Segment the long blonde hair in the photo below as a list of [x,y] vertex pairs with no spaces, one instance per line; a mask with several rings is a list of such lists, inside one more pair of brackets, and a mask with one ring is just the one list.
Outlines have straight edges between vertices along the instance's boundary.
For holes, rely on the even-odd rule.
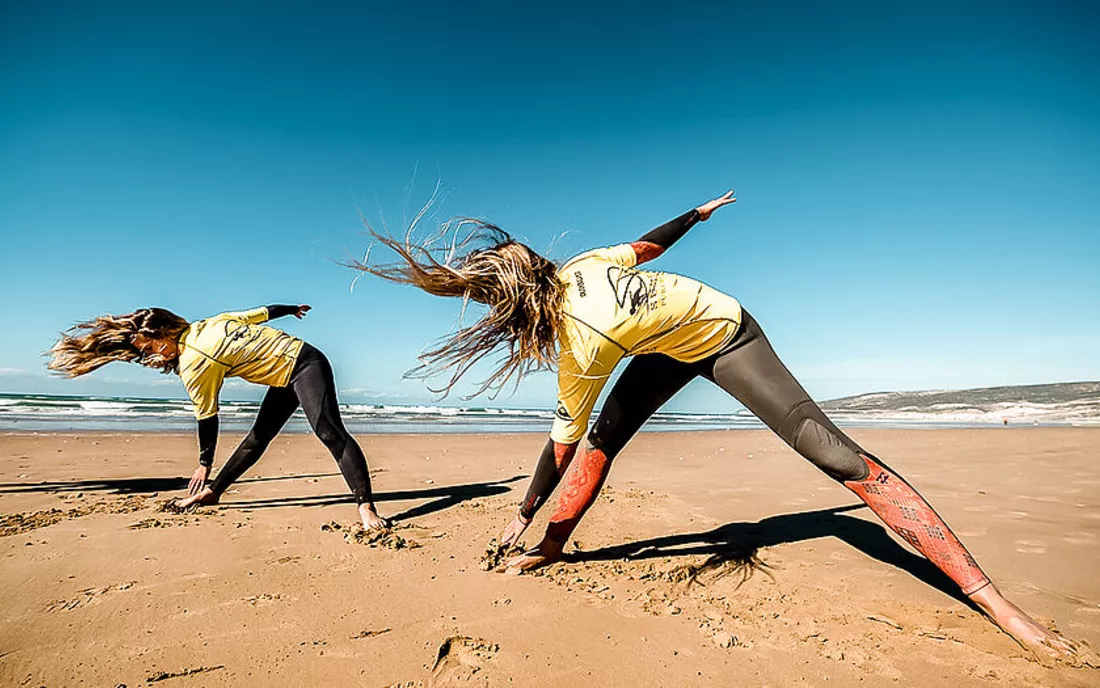
[[450,369],[450,378],[442,388],[432,390],[445,395],[474,364],[498,350],[502,356],[472,397],[492,388],[496,394],[512,379],[516,384],[529,373],[553,368],[557,360],[556,339],[563,312],[564,286],[556,276],[556,265],[498,227],[482,220],[459,218],[444,223],[437,235],[416,243],[411,238],[411,229],[402,241],[369,230],[375,239],[398,254],[399,261],[371,265],[368,254],[363,261],[352,261],[349,266],[396,283],[413,285],[433,295],[463,298],[463,313],[469,300],[489,306],[489,311],[478,321],[438,340],[434,347],[419,356],[421,364],[405,375],[425,379]]
[[66,331],[46,355],[50,356],[48,369],[66,377],[73,378],[89,373],[113,361],[131,361],[160,370],[165,374],[178,372],[178,356],[169,358],[158,354],[143,354],[133,343],[134,335],[141,334],[151,339],[177,339],[189,325],[188,321],[171,311],[160,308],[144,308],[125,315],[103,315],[91,321],[80,323]]

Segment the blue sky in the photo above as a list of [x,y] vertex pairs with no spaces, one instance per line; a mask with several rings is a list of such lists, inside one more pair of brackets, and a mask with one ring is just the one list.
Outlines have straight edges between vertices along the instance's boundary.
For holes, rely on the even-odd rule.
[[[823,398],[860,392],[1100,379],[1100,43],[1094,39],[1100,13],[1092,3],[670,3],[594,8],[587,3],[131,3],[5,3],[0,11],[0,291],[6,296],[0,347],[0,391],[181,396],[179,383],[134,366],[117,365],[75,382],[46,379],[40,356],[61,329],[83,318],[158,304],[195,319],[221,311],[274,302],[306,302],[316,309],[305,321],[281,323],[331,355],[345,399],[420,403],[432,399],[420,382],[400,380],[424,345],[454,326],[459,304],[367,278],[349,291],[353,274],[336,263],[365,249],[358,213],[396,231],[441,181],[444,196],[433,218],[470,214],[489,219],[560,260],[592,246],[623,242],[732,186],[740,200],[691,233],[654,267],[691,275],[739,298],[762,323],[783,359],[814,395]],[[672,403],[678,410],[729,410],[737,406],[704,384],[694,384]],[[553,378],[541,375],[495,405],[550,406]],[[263,391],[233,386],[226,395],[249,398]]]

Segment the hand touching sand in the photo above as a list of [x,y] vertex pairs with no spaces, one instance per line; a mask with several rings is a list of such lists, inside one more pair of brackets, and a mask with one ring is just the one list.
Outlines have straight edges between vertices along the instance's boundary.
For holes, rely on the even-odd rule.
[[518,545],[520,539],[528,526],[532,521],[524,519],[521,514],[517,514],[504,530],[500,538],[501,545],[506,548],[514,547]]
[[200,465],[193,474],[189,482],[188,490],[188,494],[192,496],[198,494],[204,488],[209,477],[210,470],[210,466],[204,466]]

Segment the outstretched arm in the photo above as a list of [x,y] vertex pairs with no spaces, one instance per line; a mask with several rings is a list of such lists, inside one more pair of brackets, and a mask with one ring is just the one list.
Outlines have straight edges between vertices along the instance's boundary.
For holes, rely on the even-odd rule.
[[706,203],[652,230],[638,240],[631,244],[637,255],[637,263],[640,264],[654,259],[659,256],[698,222],[706,221],[717,208],[736,202],[732,189],[722,196]]
[[271,305],[267,306],[268,316],[269,319],[274,319],[290,315],[293,315],[301,320],[307,312],[311,310],[311,306],[303,304],[301,305]]

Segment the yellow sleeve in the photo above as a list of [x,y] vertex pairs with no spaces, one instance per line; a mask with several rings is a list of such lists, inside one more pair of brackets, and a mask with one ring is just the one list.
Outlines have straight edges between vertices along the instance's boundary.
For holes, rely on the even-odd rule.
[[187,372],[186,377],[181,369],[181,373],[188,395],[193,403],[197,421],[217,415],[219,408],[219,393],[224,381],[224,367],[215,363],[200,366]]
[[610,262],[626,267],[632,267],[637,265],[637,253],[632,245],[628,243],[624,243],[594,251],[593,253],[602,258]]
[[260,324],[266,322],[270,319],[267,307],[260,307],[244,311],[223,313],[215,317],[222,319],[227,319],[242,320],[250,324]]
[[[563,350],[559,360],[557,401],[554,420],[550,435],[553,441],[564,444],[571,444],[580,440],[584,437],[593,408],[614,367],[614,363],[609,366],[595,365],[586,370],[582,370],[571,353]],[[597,371],[607,370],[602,374],[593,372],[593,368]]]
[[637,253],[631,244],[627,243],[603,248],[597,248],[575,256],[565,263],[559,270],[566,270],[575,264],[592,259],[600,260],[627,267],[634,267],[637,263]]

